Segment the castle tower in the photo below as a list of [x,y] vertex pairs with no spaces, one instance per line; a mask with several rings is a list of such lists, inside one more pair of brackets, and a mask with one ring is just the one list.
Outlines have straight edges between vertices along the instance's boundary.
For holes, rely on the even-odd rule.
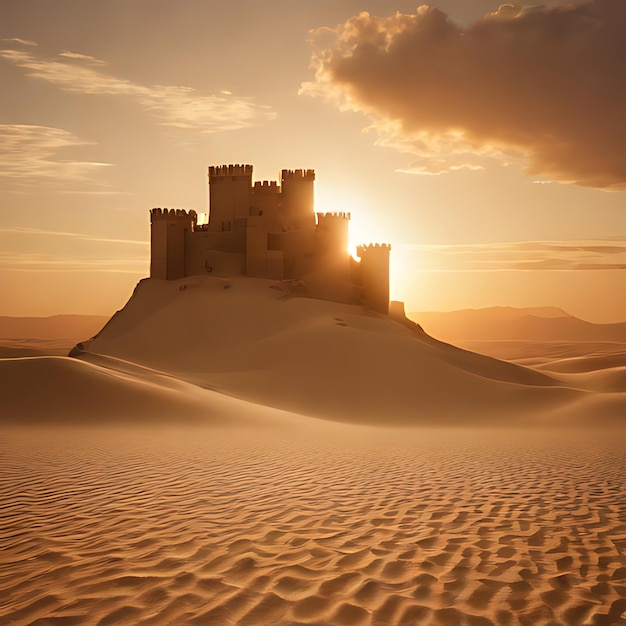
[[185,276],[185,249],[187,233],[192,232],[198,219],[195,211],[174,210],[155,208],[150,211],[151,223],[151,253],[150,278],[169,280],[174,280]]
[[391,246],[387,244],[371,244],[357,247],[357,255],[360,259],[359,267],[360,283],[363,289],[363,298],[366,305],[373,310],[387,315],[389,311],[389,261]]
[[282,232],[282,226],[280,221],[279,208],[281,201],[281,189],[276,181],[256,181],[252,190],[251,211],[251,215],[262,215],[266,223],[267,230],[270,232]]
[[282,170],[281,175],[282,199],[283,204],[281,218],[284,225],[287,229],[315,229],[314,198],[314,187],[315,175],[314,170]]
[[209,183],[209,217],[208,230],[216,232],[224,231],[245,230],[247,219],[250,213],[252,186],[252,165],[223,165],[209,167],[208,173]]
[[349,240],[349,227],[350,213],[341,212],[339,213],[317,213],[317,226],[316,230],[319,248],[323,254],[331,253],[335,255],[347,255]]

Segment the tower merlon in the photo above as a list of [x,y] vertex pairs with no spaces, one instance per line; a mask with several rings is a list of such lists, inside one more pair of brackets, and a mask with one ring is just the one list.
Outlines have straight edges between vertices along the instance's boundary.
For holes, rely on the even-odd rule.
[[318,222],[321,220],[331,218],[349,220],[351,219],[351,212],[317,212],[316,214]]
[[312,169],[302,170],[304,169],[298,169],[294,170],[281,170],[281,180],[296,180],[315,181],[315,171]]
[[253,166],[246,164],[227,164],[229,165],[211,166],[208,168],[209,180],[213,177],[230,176],[252,176]]
[[161,220],[175,218],[183,218],[185,221],[190,219],[195,223],[197,220],[197,214],[195,210],[190,210],[161,208],[154,208],[150,210],[151,222],[158,220]]
[[280,188],[277,181],[266,181],[256,181],[254,184],[254,193],[280,193]]
[[357,246],[356,251],[358,257],[360,258],[367,254],[374,253],[389,253],[391,249],[391,245],[386,243],[372,243],[370,244]]

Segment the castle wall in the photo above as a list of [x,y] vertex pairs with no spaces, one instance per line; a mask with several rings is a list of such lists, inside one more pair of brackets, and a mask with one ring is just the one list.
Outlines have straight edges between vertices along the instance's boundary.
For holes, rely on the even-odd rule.
[[196,230],[187,233],[185,245],[185,275],[197,275],[209,273],[220,275],[245,274],[246,241],[246,230],[235,231],[213,232],[206,230]]
[[349,243],[349,227],[350,213],[317,213],[317,233],[319,249],[323,254],[346,255]]
[[280,187],[276,181],[256,181],[252,190],[251,211],[251,215],[261,215],[265,218],[268,232],[282,232],[282,226],[279,209],[282,203],[282,195]]
[[266,278],[276,280],[281,280],[285,279],[284,268],[285,263],[284,258],[284,254],[282,251],[272,250],[268,250],[266,254]]
[[284,278],[300,278],[313,269],[316,258],[316,239],[314,230],[291,230],[281,233],[268,233],[268,250],[275,251],[282,251],[284,258]]
[[266,222],[265,215],[256,215],[248,218],[246,237],[246,274],[249,276],[265,278],[267,274],[266,261],[268,244]]
[[313,229],[315,225],[314,200],[314,188],[315,174],[313,170],[282,170],[281,175],[282,199],[282,206],[280,212],[282,222],[287,229]]
[[197,219],[196,213],[192,211],[162,209],[158,208],[151,211],[151,265],[150,274],[151,278],[170,280],[181,278],[186,275],[185,256],[186,234],[192,231]]
[[167,263],[167,235],[168,225],[166,220],[152,221],[151,226],[151,249],[150,272],[150,277],[163,280],[168,280]]
[[365,246],[358,246],[357,255],[361,260],[358,266],[358,280],[363,290],[363,299],[366,305],[373,310],[387,315],[389,311],[389,264],[390,246],[386,244],[373,244]]
[[209,168],[209,184],[210,206],[208,230],[216,232],[221,231],[246,230],[246,220],[250,213],[252,190],[252,165],[226,165],[224,166],[213,166]]

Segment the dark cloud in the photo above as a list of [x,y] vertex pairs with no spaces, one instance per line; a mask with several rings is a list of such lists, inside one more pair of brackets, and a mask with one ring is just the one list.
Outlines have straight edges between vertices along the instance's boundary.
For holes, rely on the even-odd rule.
[[371,115],[382,142],[418,156],[410,171],[437,173],[463,167],[477,167],[484,155],[498,155],[510,159],[512,154],[524,155],[528,173],[597,188],[626,188],[626,36],[626,0],[594,0],[564,6],[523,8],[508,5],[463,29],[440,10],[424,5],[414,13],[379,18],[364,12],[333,29],[319,29],[313,32],[315,81],[304,85],[302,92],[328,97],[342,106]]

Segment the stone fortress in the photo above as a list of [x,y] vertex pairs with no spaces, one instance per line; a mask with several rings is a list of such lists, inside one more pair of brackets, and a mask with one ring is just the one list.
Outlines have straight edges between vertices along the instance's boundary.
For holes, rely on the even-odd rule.
[[286,290],[311,297],[356,304],[364,304],[375,311],[386,314],[389,310],[389,264],[390,246],[386,244],[363,245],[357,248],[358,262],[348,252],[349,213],[314,213],[314,186],[315,174],[313,170],[282,170],[280,181],[252,182],[252,165],[222,165],[209,167],[209,223],[201,224],[195,211],[156,208],[151,210],[151,278],[170,280],[197,275],[233,276],[244,275],[281,281]]

